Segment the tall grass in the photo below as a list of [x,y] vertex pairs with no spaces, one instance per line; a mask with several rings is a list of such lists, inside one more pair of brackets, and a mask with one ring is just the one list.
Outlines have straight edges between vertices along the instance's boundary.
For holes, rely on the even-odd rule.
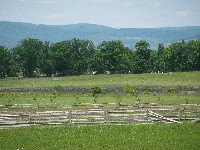
[[[94,99],[95,97],[88,92],[89,93],[75,92],[67,92],[63,91],[61,92],[35,91],[13,91],[11,92],[0,92],[0,105],[9,105],[22,104],[45,105],[51,105],[55,103],[59,105],[71,105],[81,103],[94,103]],[[148,103],[169,104],[174,105],[179,104],[200,104],[200,100],[199,99],[200,95],[198,94],[179,94],[175,93],[165,94],[157,94],[153,93],[147,94],[140,94],[136,95],[128,94],[120,93],[122,94],[114,93],[107,93],[105,94],[99,94],[96,98],[96,103],[102,104],[103,103],[117,103],[120,99],[120,102],[125,103],[131,105],[139,101],[141,102],[139,103]]]
[[136,74],[132,74],[104,75],[88,75],[76,76],[60,77],[38,78],[12,78],[0,79],[0,88],[14,88],[41,87],[53,87],[57,86],[68,87],[91,87],[95,86],[106,87],[123,87],[128,85],[135,86],[158,86],[167,87],[188,86],[199,86],[200,84],[200,72],[196,71],[197,72],[180,72],[169,74]]
[[29,128],[25,127],[21,128],[0,130],[0,150],[14,150],[19,149],[30,150],[44,150],[49,149],[47,150],[81,149],[94,150],[103,149],[122,149],[120,150],[129,149],[134,149],[161,150],[180,150],[195,150],[200,149],[200,126],[197,124],[154,124],[150,125],[138,125],[133,126],[129,125],[121,126],[68,126],[46,127],[33,127]]

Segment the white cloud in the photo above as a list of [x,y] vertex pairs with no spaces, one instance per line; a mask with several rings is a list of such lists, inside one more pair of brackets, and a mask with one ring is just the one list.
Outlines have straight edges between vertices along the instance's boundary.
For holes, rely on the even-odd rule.
[[178,11],[176,12],[176,16],[181,17],[187,17],[188,16],[188,12],[186,11],[185,11],[181,10],[183,11]]

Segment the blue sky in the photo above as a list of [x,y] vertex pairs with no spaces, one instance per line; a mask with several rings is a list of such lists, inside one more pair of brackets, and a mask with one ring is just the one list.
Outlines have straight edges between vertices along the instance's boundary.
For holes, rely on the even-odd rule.
[[25,22],[37,24],[63,25],[67,24],[86,23],[98,24],[117,28],[146,28],[184,26],[200,26],[200,0],[0,0],[0,21],[4,21]]

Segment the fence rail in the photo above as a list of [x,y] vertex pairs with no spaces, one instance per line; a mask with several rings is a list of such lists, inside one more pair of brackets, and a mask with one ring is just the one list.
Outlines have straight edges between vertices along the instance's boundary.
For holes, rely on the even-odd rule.
[[[102,108],[75,110],[71,109],[64,109],[57,111],[47,111],[31,112],[33,113],[27,112],[19,112],[12,110],[8,111],[4,110],[0,111],[0,128],[11,127],[39,125],[58,125],[60,124],[67,125],[114,125],[128,124],[147,123],[145,124],[157,122],[170,123],[180,123],[181,120],[195,120],[200,118],[200,114],[199,105],[184,105],[184,110],[178,106],[166,106],[162,105],[162,106],[135,107],[117,108]],[[191,111],[190,107],[195,108],[196,111]],[[25,107],[34,107],[36,106],[29,105]],[[24,107],[23,105],[19,108]],[[15,110],[18,107],[16,106]]]

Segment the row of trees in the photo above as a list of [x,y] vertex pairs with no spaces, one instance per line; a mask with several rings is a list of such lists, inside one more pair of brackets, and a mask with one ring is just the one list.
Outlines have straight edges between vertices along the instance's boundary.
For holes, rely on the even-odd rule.
[[31,38],[22,40],[18,46],[12,49],[8,49],[0,45],[0,77],[13,76],[35,77],[41,74],[47,76],[51,76],[52,74],[56,74],[60,76],[73,75],[78,75],[91,73],[93,71],[97,71],[99,74],[109,70],[112,73],[143,73],[159,71],[161,72],[178,71],[187,71],[200,70],[200,40],[186,42],[184,41],[171,44],[166,48],[160,43],[157,50],[151,50],[149,43],[143,40],[137,42],[134,49],[128,49],[120,40],[112,41],[103,41],[96,49],[92,41],[75,39],[55,43],[43,42],[37,39],[29,39]]

